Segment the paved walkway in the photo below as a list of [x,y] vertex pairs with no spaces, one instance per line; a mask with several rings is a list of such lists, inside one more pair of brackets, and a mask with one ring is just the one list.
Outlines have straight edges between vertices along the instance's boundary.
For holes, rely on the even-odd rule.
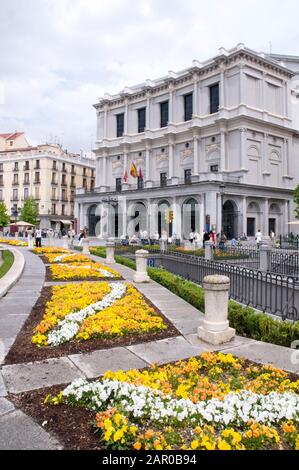
[[[0,421],[0,449],[5,448],[21,449],[30,448],[34,445],[36,449],[57,448],[60,444],[23,413],[18,410],[5,398],[8,393],[17,393],[69,382],[78,377],[96,378],[109,369],[113,370],[145,367],[154,362],[160,364],[197,355],[204,351],[224,351],[261,363],[271,363],[286,370],[299,373],[299,361],[294,360],[294,350],[256,341],[237,336],[229,343],[219,346],[211,346],[198,339],[196,332],[203,319],[202,313],[152,280],[149,284],[135,285],[176,327],[180,333],[177,337],[123,347],[118,347],[86,353],[74,354],[63,357],[40,361],[2,366],[0,374]],[[0,302],[0,339],[3,343],[6,354],[37,299],[44,283],[45,267],[40,259],[25,248],[20,248],[24,253],[26,265],[22,278]],[[125,279],[133,283],[133,270],[117,264],[116,268]],[[102,258],[91,256],[95,260],[105,263]]]

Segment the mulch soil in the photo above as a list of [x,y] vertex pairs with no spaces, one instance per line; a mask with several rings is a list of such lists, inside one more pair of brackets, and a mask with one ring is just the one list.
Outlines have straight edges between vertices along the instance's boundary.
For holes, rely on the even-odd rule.
[[145,301],[154,308],[157,313],[162,317],[167,327],[163,332],[126,335],[127,336],[108,339],[90,339],[86,341],[70,341],[59,346],[46,346],[38,347],[31,342],[34,328],[39,324],[43,317],[45,310],[46,304],[51,298],[52,287],[44,287],[39,298],[33,308],[23,327],[19,333],[13,345],[9,351],[5,359],[5,364],[10,364],[41,360],[69,355],[69,354],[84,353],[119,346],[125,346],[157,340],[181,335],[178,331],[172,324],[148,299],[144,297]]
[[91,424],[95,421],[95,412],[78,407],[71,407],[67,405],[52,406],[44,404],[44,400],[48,393],[56,394],[65,388],[66,384],[53,387],[49,387],[14,395],[10,395],[7,397],[14,405],[32,418],[48,432],[54,436],[59,442],[64,450],[102,450],[99,442],[99,438]]

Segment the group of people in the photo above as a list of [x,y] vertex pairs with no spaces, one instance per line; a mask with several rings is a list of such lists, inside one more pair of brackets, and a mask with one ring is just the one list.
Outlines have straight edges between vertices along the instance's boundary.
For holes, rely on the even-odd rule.
[[41,247],[42,245],[41,241],[42,239],[42,229],[41,231],[40,227],[36,227],[34,230],[33,227],[28,227],[26,231],[27,235],[28,244],[28,248],[32,249],[33,247],[33,242],[35,239],[35,246],[37,247]]

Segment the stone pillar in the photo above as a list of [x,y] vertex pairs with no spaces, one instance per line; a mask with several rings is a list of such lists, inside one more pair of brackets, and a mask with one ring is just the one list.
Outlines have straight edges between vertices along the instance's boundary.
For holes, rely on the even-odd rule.
[[242,201],[242,231],[241,235],[243,236],[243,234],[247,235],[247,197],[245,196],[243,196]]
[[63,241],[63,247],[64,249],[68,249],[69,248],[68,245],[68,239],[67,235],[66,235],[62,237]]
[[139,283],[145,283],[150,281],[150,279],[147,273],[147,261],[149,252],[145,250],[137,250],[135,254],[136,258],[136,272],[134,275],[134,282]]
[[115,248],[115,243],[112,241],[107,241],[106,244],[106,263],[109,264],[114,264],[115,262],[114,254]]
[[[272,249],[270,245],[268,244],[263,244],[259,247],[260,255],[260,259],[259,270],[264,272],[268,272],[271,271],[271,255]],[[264,240],[263,243],[265,243]]]
[[169,144],[169,150],[168,154],[169,162],[169,166],[168,175],[169,179],[172,179],[173,175],[173,158],[174,148],[174,144],[175,143],[171,142]]
[[197,176],[199,173],[199,137],[198,135],[194,135],[193,138],[193,154],[194,158],[193,167],[193,176]]
[[193,115],[198,115],[198,74],[194,75],[194,79],[193,96]]
[[245,163],[246,161],[246,143],[247,135],[246,137],[247,129],[245,128],[241,128],[240,131],[241,139],[241,143],[240,162],[240,169],[245,169],[246,165]]
[[226,168],[226,133],[223,129],[221,132],[221,139],[220,158],[220,171],[224,171]]
[[205,259],[208,260],[213,260],[214,256],[213,249],[213,242],[211,241],[206,241],[204,247],[205,245]]
[[216,345],[228,342],[235,336],[235,329],[229,327],[228,316],[228,305],[230,281],[228,277],[220,275],[211,275],[205,277],[203,281],[203,285],[205,292],[205,315],[203,325],[198,328],[198,337],[205,342]]
[[83,250],[82,253],[85,254],[90,254],[89,247],[89,238],[83,238],[82,241]]
[[265,199],[264,202],[264,212],[263,216],[264,220],[264,226],[263,235],[268,237],[269,235],[269,206],[268,199]]
[[148,188],[152,187],[151,172],[151,147],[150,143],[146,142],[145,145],[145,187]]
[[79,227],[81,231],[84,227],[84,204],[82,203],[80,203],[80,210],[79,223]]

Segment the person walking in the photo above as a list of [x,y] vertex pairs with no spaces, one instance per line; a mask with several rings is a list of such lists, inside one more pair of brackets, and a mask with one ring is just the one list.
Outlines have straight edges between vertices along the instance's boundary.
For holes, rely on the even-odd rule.
[[35,232],[35,243],[36,247],[40,247],[42,246],[41,241],[42,235],[40,227],[38,227]]
[[255,235],[255,239],[258,249],[262,241],[262,233],[260,229],[258,229],[257,233]]
[[29,227],[27,230],[27,237],[28,245],[28,249],[32,249],[33,247],[33,231],[32,227]]
[[203,247],[205,247],[205,243],[210,240],[210,236],[208,232],[206,231],[204,231],[203,238]]

